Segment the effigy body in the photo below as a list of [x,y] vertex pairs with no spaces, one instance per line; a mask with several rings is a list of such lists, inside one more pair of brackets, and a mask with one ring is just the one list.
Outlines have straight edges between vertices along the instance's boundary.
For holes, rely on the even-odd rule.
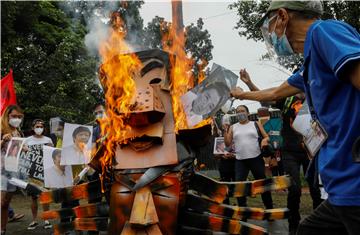
[[[60,234],[70,230],[106,231],[110,234],[211,234],[218,231],[227,234],[267,234],[264,228],[240,221],[247,218],[261,220],[286,218],[287,209],[276,209],[266,210],[259,208],[245,208],[221,204],[228,197],[252,196],[271,190],[283,189],[289,187],[289,178],[285,176],[246,182],[220,182],[205,176],[195,170],[195,156],[193,147],[207,142],[210,135],[210,125],[205,125],[198,128],[175,131],[175,119],[172,100],[171,84],[175,78],[170,79],[171,63],[171,55],[160,50],[149,50],[132,54],[142,63],[132,75],[136,88],[127,114],[122,116],[122,110],[113,110],[113,119],[121,116],[122,122],[126,124],[120,138],[115,141],[109,141],[112,137],[104,132],[104,140],[98,143],[98,149],[94,154],[90,165],[102,174],[101,180],[94,181],[67,188],[43,192],[40,198],[41,203],[57,203],[74,200],[88,200],[77,207],[45,212],[43,214],[43,219],[73,218],[72,222],[60,223],[54,227],[55,233]],[[102,83],[106,92],[111,88],[106,85],[111,76],[106,71],[104,63],[100,72]],[[110,120],[106,128],[115,128],[114,120]],[[121,63],[120,59],[115,59],[115,63]],[[113,97],[118,94],[113,92]]]

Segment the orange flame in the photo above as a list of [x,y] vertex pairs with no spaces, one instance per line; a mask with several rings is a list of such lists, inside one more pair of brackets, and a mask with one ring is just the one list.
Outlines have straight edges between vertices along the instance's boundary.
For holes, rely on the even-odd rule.
[[[178,131],[184,129],[188,129],[185,112],[184,112],[180,97],[186,93],[190,88],[194,87],[194,78],[191,70],[194,60],[186,53],[185,46],[186,38],[184,30],[177,30],[177,25],[163,22],[161,26],[163,50],[171,54],[175,54],[175,57],[170,57],[171,68],[171,82],[170,89],[171,87],[172,107],[174,116],[175,124],[175,132],[178,133]],[[207,119],[198,124],[193,128],[197,128],[211,123],[211,119]],[[201,71],[199,78],[199,82],[205,79],[205,74]],[[202,62],[207,64],[205,60]]]
[[119,13],[113,13],[111,17],[112,28],[110,30],[110,36],[107,41],[106,41],[101,44],[100,51],[103,63],[100,69],[100,79],[105,91],[106,109],[106,116],[100,123],[103,136],[106,136],[105,145],[106,149],[105,154],[100,160],[104,170],[104,166],[112,166],[112,159],[117,144],[125,142],[126,133],[132,128],[126,123],[126,119],[130,116],[130,111],[133,101],[133,94],[136,94],[136,87],[133,78],[140,71],[141,65],[141,61],[133,54],[123,54],[131,51],[130,46],[125,42],[126,29]]

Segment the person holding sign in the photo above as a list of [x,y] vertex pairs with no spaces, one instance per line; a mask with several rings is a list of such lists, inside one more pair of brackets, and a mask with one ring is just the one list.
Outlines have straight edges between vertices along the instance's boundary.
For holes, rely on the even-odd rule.
[[280,86],[260,91],[250,92],[245,92],[240,88],[232,89],[232,96],[239,99],[266,101],[276,100],[297,94],[303,91],[305,92],[312,118],[310,128],[312,139],[305,139],[305,143],[317,163],[319,173],[328,197],[312,214],[301,222],[297,234],[301,235],[310,234],[358,234],[360,229],[360,165],[352,161],[351,149],[356,139],[360,134],[360,34],[353,28],[344,22],[333,20],[319,20],[323,10],[321,1],[272,1],[265,15],[258,24],[262,29],[264,38],[268,45],[272,47],[279,56],[303,52],[305,61],[301,69]]
[[[234,143],[235,147],[235,155],[236,159],[235,164],[235,181],[246,181],[248,176],[250,170],[251,171],[255,179],[265,179],[265,165],[263,157],[261,155],[261,148],[263,148],[269,144],[269,138],[262,126],[260,122],[254,122],[248,120],[249,111],[246,105],[239,105],[236,110],[240,121],[231,126],[228,124],[224,124],[225,129],[224,138],[226,146],[229,147]],[[266,209],[273,209],[273,204],[272,198],[270,192],[264,192],[261,196]],[[246,207],[246,197],[238,197],[238,206],[242,207]],[[262,139],[260,144],[258,139]]]
[[[16,177],[18,173],[14,172],[10,172],[4,169],[4,160],[6,153],[8,145],[12,137],[22,137],[23,135],[20,129],[20,125],[22,122],[24,115],[22,110],[19,106],[15,105],[11,105],[6,108],[1,119],[1,137],[0,141],[1,153],[1,211],[1,234],[5,233],[8,220],[8,211],[9,207],[13,194],[16,190],[16,186],[9,183],[8,180],[11,177]],[[15,217],[19,217],[18,215]]]
[[[38,145],[42,145],[53,146],[52,140],[50,138],[43,135],[45,127],[44,126],[44,121],[40,119],[35,119],[32,123],[32,130],[34,134],[30,137],[26,138],[25,143],[27,146]],[[36,195],[31,195],[32,199],[31,209],[33,218],[33,221],[29,224],[27,230],[31,230],[35,229],[38,225],[37,221],[36,220],[38,212],[38,196]],[[49,230],[52,226],[48,220],[44,220],[44,228]],[[45,203],[43,206],[43,211],[47,211],[49,210],[49,206]],[[29,177],[29,180],[36,184],[38,180],[33,179]]]

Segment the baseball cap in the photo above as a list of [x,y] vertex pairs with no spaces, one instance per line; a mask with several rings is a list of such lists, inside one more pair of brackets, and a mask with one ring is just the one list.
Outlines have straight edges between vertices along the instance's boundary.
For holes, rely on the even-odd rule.
[[264,21],[267,17],[268,16],[269,12],[282,8],[302,12],[312,13],[316,15],[321,15],[323,12],[323,7],[321,2],[317,0],[311,1],[285,1],[273,0],[270,4],[270,5],[265,14],[261,19],[261,20],[257,22],[255,26],[258,27],[262,26],[262,25]]

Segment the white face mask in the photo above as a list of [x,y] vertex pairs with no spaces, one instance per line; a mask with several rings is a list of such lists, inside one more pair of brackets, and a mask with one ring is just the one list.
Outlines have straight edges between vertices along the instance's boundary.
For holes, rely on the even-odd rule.
[[12,127],[17,128],[19,127],[22,121],[22,119],[20,118],[11,118],[9,121],[9,123]]
[[37,135],[41,135],[42,134],[44,129],[42,128],[35,128],[34,131]]

